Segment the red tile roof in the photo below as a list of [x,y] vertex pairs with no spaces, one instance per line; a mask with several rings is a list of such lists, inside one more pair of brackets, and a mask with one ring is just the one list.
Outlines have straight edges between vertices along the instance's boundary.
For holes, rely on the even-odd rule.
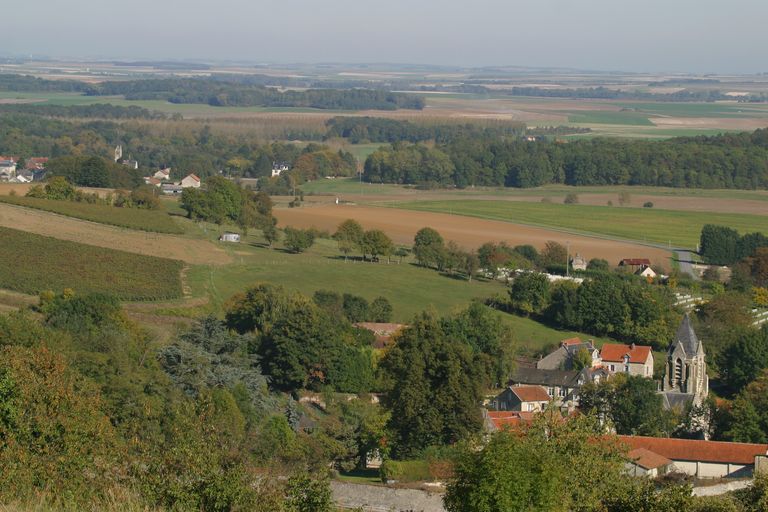
[[194,180],[199,182],[200,180],[200,178],[195,175],[196,174],[192,174],[194,173],[190,174],[186,177],[192,178]]
[[505,428],[509,428],[516,427],[523,423],[528,423],[532,421],[535,413],[531,412],[499,411],[488,411],[487,416],[496,429],[501,430]]
[[604,344],[601,349],[601,359],[604,361],[624,363],[624,356],[629,354],[629,362],[643,364],[647,361],[648,357],[651,352],[651,346],[612,344]]
[[579,337],[575,337],[573,338],[565,339],[561,341],[561,345],[566,345],[564,346],[581,344],[582,342],[580,338]]
[[620,265],[627,265],[632,266],[645,265],[650,266],[650,260],[645,258],[627,258],[629,259],[624,259],[620,261]]
[[537,402],[541,401],[548,402],[550,398],[545,389],[540,386],[514,386],[509,389],[523,402]]
[[727,442],[648,437],[638,436],[618,436],[619,441],[625,444],[632,449],[642,448],[672,460],[738,464],[747,465],[754,464],[755,457],[768,455],[768,444],[733,443]]
[[637,448],[630,451],[627,455],[630,460],[635,464],[647,470],[653,469],[669,465],[673,462],[665,457],[644,448]]

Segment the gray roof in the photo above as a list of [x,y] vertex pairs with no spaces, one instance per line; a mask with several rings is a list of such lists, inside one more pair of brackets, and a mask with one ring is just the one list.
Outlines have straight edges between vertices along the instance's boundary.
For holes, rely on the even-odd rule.
[[700,342],[691,324],[689,314],[686,313],[676,333],[674,343],[670,345],[670,351],[673,351],[675,344],[680,344],[687,356],[691,357],[697,354]]
[[518,366],[509,381],[514,384],[524,384],[548,386],[575,387],[579,372],[575,371],[551,370],[519,367]]

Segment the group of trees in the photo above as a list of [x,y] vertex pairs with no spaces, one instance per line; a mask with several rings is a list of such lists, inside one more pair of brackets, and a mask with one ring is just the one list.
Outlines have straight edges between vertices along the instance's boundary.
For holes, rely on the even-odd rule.
[[470,281],[480,265],[480,260],[475,252],[463,250],[453,240],[446,243],[440,234],[432,228],[426,227],[419,230],[416,234],[412,251],[419,265],[435,268],[440,271],[453,272],[457,270],[463,272]]
[[347,293],[341,294],[337,292],[328,290],[317,290],[313,296],[313,302],[335,318],[343,318],[352,323],[363,322],[388,322],[392,321],[393,308],[388,299],[382,296],[377,297],[370,303],[363,297]]
[[142,174],[140,170],[134,169],[97,156],[78,156],[72,155],[53,158],[46,163],[46,172],[48,176],[60,176],[65,178],[71,183],[78,186],[100,188],[116,188],[133,189],[143,184]]
[[397,341],[386,353],[380,363],[382,382],[385,392],[385,406],[390,413],[388,426],[391,436],[388,445],[394,458],[408,458],[417,456],[430,446],[441,446],[471,438],[479,432],[482,426],[482,420],[478,406],[485,390],[499,383],[500,377],[506,378],[510,369],[513,348],[512,333],[495,318],[493,311],[479,303],[473,303],[466,311],[440,319],[434,312],[425,312],[418,315],[398,334]]
[[337,241],[340,252],[344,253],[345,261],[349,254],[356,250],[361,254],[363,261],[369,256],[372,261],[377,261],[379,256],[385,256],[388,258],[394,254],[401,255],[395,248],[394,244],[387,234],[380,230],[366,230],[356,221],[352,219],[348,219],[340,224],[332,237]]
[[525,131],[525,125],[521,123],[507,123],[496,126],[481,126],[477,124],[437,124],[433,125],[415,124],[409,121],[371,117],[335,117],[326,121],[327,131],[325,135],[326,139],[337,137],[346,138],[352,144],[367,143],[423,142],[432,140],[438,143],[444,143],[460,137],[473,136],[521,136]]
[[509,290],[511,308],[521,313],[536,315],[560,327],[601,336],[610,336],[630,342],[649,344],[660,350],[666,348],[679,322],[680,316],[673,306],[674,301],[669,288],[650,285],[634,279],[622,279],[619,275],[604,274],[585,281],[580,285],[569,282],[551,284],[544,274],[528,271],[516,277]]
[[[115,298],[101,295],[79,295],[67,290],[61,294],[45,293],[41,298],[38,317],[23,311],[0,316],[0,479],[0,500],[4,503],[33,503],[55,509],[112,508],[117,499],[125,507],[223,511],[236,509],[289,512],[332,511],[326,471],[328,461],[348,459],[349,451],[340,447],[347,438],[334,430],[319,429],[313,438],[290,424],[286,410],[297,410],[297,404],[286,397],[270,392],[250,350],[251,339],[228,332],[217,319],[207,319],[175,339],[158,353],[150,334],[128,318]],[[346,414],[350,429],[361,423],[351,414]]]
[[25,197],[62,201],[81,202],[93,204],[103,204],[123,208],[133,208],[153,210],[158,210],[163,207],[158,197],[158,192],[156,188],[148,185],[141,185],[128,192],[119,190],[114,193],[109,193],[102,197],[97,193],[89,193],[74,187],[64,176],[53,176],[46,181],[45,185],[36,184],[30,187]]
[[700,237],[699,254],[709,263],[723,265],[730,265],[753,255],[757,249],[768,246],[768,237],[758,232],[741,235],[735,229],[720,225],[706,224],[702,229]]
[[681,187],[754,189],[768,187],[768,129],[759,129],[752,133],[728,134],[707,137],[677,138],[661,141],[606,139],[608,138],[573,141],[564,144],[545,141],[528,142],[517,139],[505,140],[497,136],[474,136],[460,137],[434,147],[396,143],[373,152],[366,160],[364,178],[371,182],[417,184],[423,182],[434,182],[444,186],[464,187],[477,185],[490,186],[533,187],[553,183],[573,185],[640,185]]
[[254,336],[254,353],[260,357],[261,368],[274,388],[284,391],[293,391],[306,388],[317,390],[328,388],[336,391],[358,393],[371,391],[374,383],[374,373],[370,332],[353,327],[345,318],[333,318],[311,300],[298,293],[290,293],[278,286],[260,284],[231,298],[226,307],[226,325],[237,332]]
[[268,241],[276,238],[275,225],[276,221],[272,216],[272,202],[269,196],[262,192],[256,193],[241,187],[236,183],[223,177],[213,177],[207,180],[204,188],[185,188],[182,193],[179,205],[186,211],[189,218],[195,220],[200,220],[222,224],[227,222],[236,223],[245,233],[250,228],[257,228],[263,230]]

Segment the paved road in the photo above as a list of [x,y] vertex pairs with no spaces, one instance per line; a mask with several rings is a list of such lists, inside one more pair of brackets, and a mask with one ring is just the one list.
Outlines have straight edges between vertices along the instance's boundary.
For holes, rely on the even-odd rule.
[[681,272],[690,274],[694,280],[700,280],[698,273],[694,269],[692,265],[693,261],[693,252],[686,250],[675,250],[679,266]]

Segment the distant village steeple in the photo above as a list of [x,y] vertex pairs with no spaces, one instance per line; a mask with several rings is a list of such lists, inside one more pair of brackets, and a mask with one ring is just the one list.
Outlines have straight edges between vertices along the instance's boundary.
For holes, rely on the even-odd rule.
[[705,353],[702,342],[698,338],[692,326],[690,316],[686,313],[668,350],[664,377],[662,383],[662,391],[669,406],[674,407],[688,401],[698,405],[708,396],[708,377],[706,371]]

